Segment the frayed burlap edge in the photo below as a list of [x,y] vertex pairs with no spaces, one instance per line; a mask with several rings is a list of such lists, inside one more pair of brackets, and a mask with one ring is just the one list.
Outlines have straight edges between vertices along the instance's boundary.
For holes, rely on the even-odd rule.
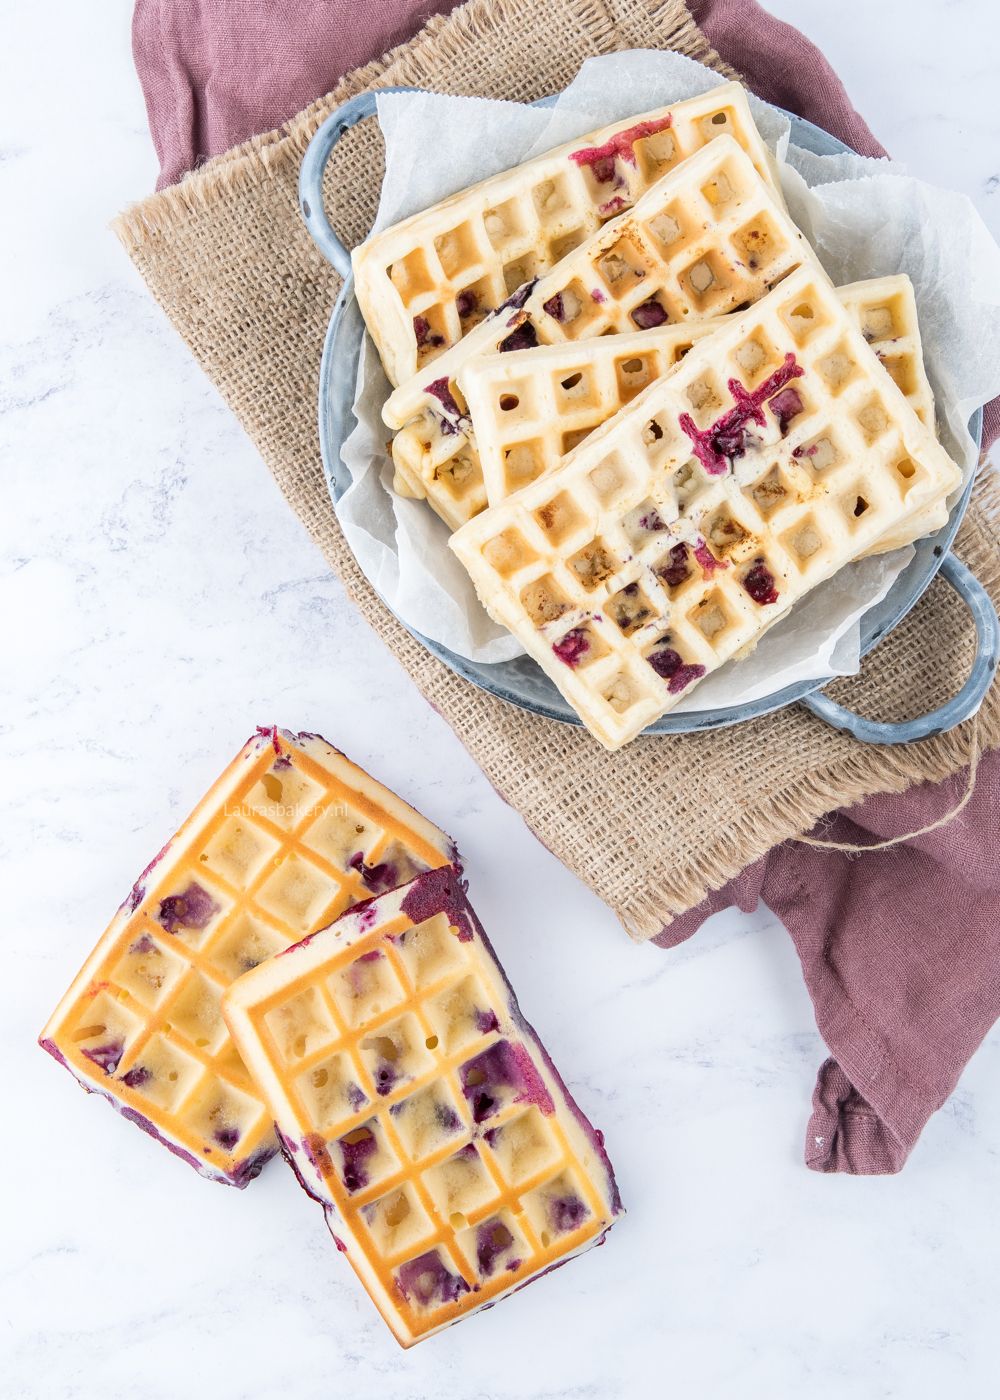
[[[377,599],[344,543],[326,495],[313,424],[319,347],[338,280],[315,255],[297,218],[293,186],[302,154],[317,126],[336,105],[369,86],[411,84],[464,92],[462,56],[510,50],[511,26],[536,24],[572,37],[574,52],[593,53],[646,44],[675,48],[730,75],[678,0],[565,1],[543,14],[528,0],[473,0],[449,17],[433,19],[413,41],[345,79],[337,89],[280,128],[215,159],[183,181],[124,213],[115,228],[152,291],[253,437],[279,484],[359,607],[434,706],[443,713],[503,797],[522,813],[541,839],[612,907],[632,937],[647,939],[780,841],[808,830],[830,809],[949,776],[968,763],[969,737],[966,728],[907,749],[863,749],[796,709],[740,729],[674,739],[640,739],[621,755],[605,755],[582,733],[514,710],[454,677],[406,633]],[[279,220],[285,279],[311,281],[322,302],[322,318],[311,305],[292,328],[302,341],[301,389],[286,403],[287,366],[253,362],[236,369],[230,286],[221,262],[199,283],[182,263],[185,248],[202,256],[213,235],[232,234],[229,205],[264,216],[257,235],[266,238]],[[975,506],[961,533],[960,553],[996,596],[1000,593],[1000,562],[994,522],[1000,522],[1000,491],[993,477],[978,483]],[[871,682],[892,666],[878,656],[840,698],[872,713],[894,685]],[[1000,718],[994,689],[979,721],[985,748],[1000,740]],[[257,279],[272,274],[267,248],[247,253],[248,270]],[[940,630],[950,615],[922,602],[923,626]],[[270,369],[278,382],[278,404],[260,406]],[[781,758],[758,778],[756,748]],[[435,70],[448,61],[450,82],[435,82]],[[274,301],[273,314],[288,317],[284,300]],[[900,628],[912,641],[918,621]],[[959,661],[951,655],[948,674],[959,674]],[[481,92],[504,80],[491,74]]]

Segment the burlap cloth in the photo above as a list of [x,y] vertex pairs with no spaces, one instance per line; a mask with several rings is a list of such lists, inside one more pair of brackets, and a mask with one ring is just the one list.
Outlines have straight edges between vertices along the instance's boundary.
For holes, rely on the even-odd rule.
[[[520,812],[536,835],[611,907],[633,938],[647,939],[780,841],[807,831],[824,813],[879,792],[898,792],[923,779],[941,780],[969,762],[972,724],[916,746],[865,748],[794,707],[749,724],[702,735],[640,739],[619,754],[607,754],[583,731],[527,714],[463,682],[423,649],[382,605],[356,565],[337,524],[325,485],[316,427],[319,354],[340,281],[314,248],[297,212],[296,185],[300,161],[314,131],[335,106],[365,88],[400,84],[526,101],[564,88],[587,56],[633,47],[673,48],[733,77],[678,0],[473,0],[446,18],[434,18],[410,43],[360,70],[281,128],[211,161],[187,179],[131,208],[115,228],[154,296],[250,434],[286,497],[365,616],[431,702],[446,718],[502,796]],[[870,717],[897,719],[932,709],[958,688],[970,665],[974,632],[961,604],[939,581],[853,678],[830,687],[835,697]],[[343,138],[328,171],[327,198],[332,220],[348,247],[364,238],[374,215],[382,172],[382,144],[376,121],[368,121]],[[980,480],[956,550],[1000,602],[1000,491],[993,473]],[[1000,694],[995,684],[980,713],[979,740],[984,748],[1000,744]]]

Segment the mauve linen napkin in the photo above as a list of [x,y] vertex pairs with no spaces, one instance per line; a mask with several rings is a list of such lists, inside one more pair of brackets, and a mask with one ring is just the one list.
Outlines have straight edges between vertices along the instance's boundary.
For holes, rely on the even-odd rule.
[[[734,904],[751,910],[760,899],[787,925],[799,955],[820,1031],[832,1054],[820,1068],[806,1140],[805,1162],[815,1170],[886,1174],[900,1170],[928,1118],[951,1093],[963,1068],[1000,1013],[1000,755],[983,756],[972,800],[953,822],[898,847],[853,858],[793,842],[780,845],[701,905],[673,922],[656,941],[667,948],[689,937],[710,914]],[[137,0],[133,28],[135,58],[162,169],[159,186],[172,183],[204,159],[279,124],[332,87],[345,73],[411,36],[430,14],[451,11],[449,0],[371,0],[362,8],[340,0]],[[711,43],[760,96],[807,117],[867,156],[885,155],[822,54],[797,31],[768,14],[752,0],[689,0],[689,8]],[[817,835],[860,846],[923,827],[956,804],[965,780],[961,775],[942,784],[921,784],[901,796],[880,796],[833,816]],[[1000,434],[1000,400],[986,407],[985,446]]]

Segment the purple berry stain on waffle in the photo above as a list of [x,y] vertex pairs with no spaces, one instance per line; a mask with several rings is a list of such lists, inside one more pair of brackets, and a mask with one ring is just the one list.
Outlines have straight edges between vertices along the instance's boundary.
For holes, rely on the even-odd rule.
[[455,869],[445,865],[420,875],[411,885],[401,904],[401,911],[416,926],[440,912],[445,913],[460,942],[470,942],[473,938],[473,929],[470,917],[471,910],[464,896],[463,886]]
[[[706,430],[699,430],[689,414],[681,414],[679,425],[693,443],[693,453],[709,475],[722,475],[728,471],[732,461],[746,453],[746,427],[752,422],[762,427],[767,426],[762,405],[778,396],[791,379],[801,376],[804,372],[790,351],[781,365],[751,393],[735,378],[728,380],[728,388],[735,401],[735,405]],[[785,429],[782,415],[795,416],[787,399],[781,415],[776,414],[783,434]],[[798,393],[792,390],[797,406],[794,412],[800,412],[802,405]]]
[[652,297],[645,302],[636,307],[631,313],[631,318],[638,328],[644,330],[653,329],[668,322],[668,313],[655,297]]
[[564,1233],[579,1227],[589,1214],[587,1206],[580,1197],[574,1194],[567,1194],[553,1199],[548,1203],[548,1215],[554,1229],[560,1233]]
[[116,1039],[98,1046],[82,1049],[82,1054],[101,1069],[106,1074],[111,1075],[116,1071],[124,1051],[124,1044],[122,1040]]
[[706,672],[703,664],[685,664],[676,650],[667,646],[663,646],[649,653],[646,659],[656,674],[668,682],[668,690],[670,694],[678,694],[694,681],[701,678]]
[[362,1189],[368,1185],[370,1177],[370,1159],[376,1155],[378,1148],[377,1140],[370,1126],[362,1125],[338,1140],[343,1162],[341,1174],[345,1186],[349,1192],[354,1192]]
[[770,399],[767,405],[778,423],[782,436],[786,435],[790,422],[803,411],[803,403],[801,397],[795,388],[787,387]]
[[517,1102],[534,1103],[545,1114],[554,1113],[554,1104],[537,1070],[523,1047],[501,1040],[460,1067],[460,1078],[464,1095],[471,1105],[474,1122],[481,1123],[496,1113],[502,1105],[505,1090],[513,1090],[513,1099]]
[[469,288],[460,292],[456,299],[456,309],[461,320],[468,319],[478,308],[478,298],[475,292]]
[[535,327],[530,320],[526,320],[512,330],[499,344],[498,351],[504,352],[534,348],[538,346],[538,339]]
[[418,315],[413,318],[413,329],[418,347],[423,348],[429,347],[434,348],[444,345],[444,337],[438,333],[432,331],[429,321],[423,315]]
[[[512,310],[517,311],[523,309],[539,278],[536,277],[522,284],[504,301],[491,314],[491,319],[501,316],[504,312]],[[513,318],[507,324],[512,324]]]
[[480,1274],[489,1278],[496,1269],[498,1262],[510,1249],[514,1242],[514,1238],[511,1232],[503,1222],[495,1218],[479,1227],[476,1241],[477,1261]]
[[667,587],[674,588],[678,587],[691,576],[691,570],[688,558],[688,546],[682,542],[670,548],[668,562],[659,566],[656,570],[658,576]]
[[221,908],[204,888],[193,881],[183,893],[168,896],[161,901],[156,917],[168,933],[175,934],[181,929],[196,930],[204,929]]
[[459,431],[459,426],[463,421],[463,415],[452,393],[448,376],[442,376],[425,386],[425,392],[439,402],[448,416],[441,420],[442,431],[448,434],[454,434]]
[[705,542],[701,541],[695,547],[692,553],[706,575],[711,576],[715,571],[729,568],[727,561],[717,559]]
[[452,1303],[469,1291],[469,1286],[461,1277],[451,1273],[445,1266],[436,1250],[431,1250],[403,1264],[396,1273],[397,1283],[407,1302],[423,1307]]
[[561,324],[565,319],[565,305],[562,293],[556,293],[543,303],[543,310],[551,317]]
[[571,668],[575,668],[582,660],[591,647],[586,632],[583,628],[573,628],[558,641],[553,644],[553,651],[558,658]]
[[400,1079],[400,1075],[395,1063],[399,1054],[399,1049],[389,1036],[376,1036],[364,1043],[377,1051],[379,1057],[373,1073],[376,1090],[381,1097],[390,1093]]
[[777,602],[779,596],[773,575],[762,560],[758,559],[752,565],[742,580],[742,585],[752,599],[760,605],[768,605]]
[[135,1065],[121,1076],[121,1082],[130,1089],[137,1089],[146,1084],[152,1077],[151,1071],[143,1065]]
[[388,861],[374,865],[366,865],[362,852],[357,852],[350,859],[348,863],[351,869],[359,873],[366,887],[376,894],[386,892],[398,886],[399,882],[395,866]]

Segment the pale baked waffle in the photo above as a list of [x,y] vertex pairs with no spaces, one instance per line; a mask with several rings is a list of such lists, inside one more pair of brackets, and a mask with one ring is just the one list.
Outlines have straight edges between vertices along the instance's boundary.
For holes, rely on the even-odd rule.
[[[721,318],[588,341],[569,342],[475,359],[460,376],[459,386],[475,429],[454,430],[428,411],[398,433],[393,445],[397,492],[409,496],[423,496],[421,477],[433,473],[438,511],[453,530],[556,465],[591,432],[681,359],[692,343],[719,328]],[[838,295],[922,421],[934,428],[934,401],[924,367],[912,284],[905,274],[858,283],[838,289]],[[947,507],[943,499],[920,513],[905,527],[895,529],[872,550],[882,552],[910,542],[946,523]]]
[[398,1340],[408,1346],[509,1292],[601,1240],[622,1209],[603,1139],[583,1116],[521,1011],[454,871],[446,868],[420,875],[409,885],[372,901],[232,984],[223,1007],[237,1045],[270,1103],[285,1153],[305,1189],[325,1207],[329,1228]]
[[[913,286],[908,277],[901,274],[849,284],[838,291],[842,301],[857,321],[864,336],[919,418],[931,431],[935,431],[935,407],[933,393],[925,369]],[[890,532],[870,553],[883,552],[909,544],[944,525],[948,517],[948,508],[944,497],[918,513],[905,526]]]
[[[793,269],[806,262],[823,275],[811,250],[735,140],[723,135],[659,180],[629,212],[612,220],[534,284],[526,284],[503,309],[470,331],[423,375],[417,375],[390,395],[382,415],[393,430],[429,414],[439,419],[444,434],[469,425],[457,378],[478,356],[653,328],[658,325],[710,319],[755,301]],[[414,449],[405,464],[408,476],[419,460],[420,486],[430,503],[443,514],[469,512],[473,497],[442,478],[432,454],[421,459]]]
[[[527,483],[555,467],[569,451],[659,377],[674,368],[696,341],[715,332],[723,322],[718,319],[584,342],[569,342],[475,359],[460,376],[459,385],[475,429],[473,450],[478,456],[489,504],[496,504]],[[919,417],[928,427],[934,428],[933,398],[923,365],[913,289],[908,277],[901,275],[837,288],[837,294]]]
[[456,858],[448,837],[317,736],[272,729],[257,732],[138,881],[56,1010],[39,1039],[87,1088],[101,1094],[130,1119],[208,1177],[243,1187],[278,1149],[270,1113],[237,1053],[221,1016],[220,995],[237,976],[331,920],[346,907]]
[[725,661],[748,648],[803,594],[959,482],[959,470],[915,414],[823,277],[803,266],[760,302],[695,345],[670,375],[657,381],[571,453],[560,466],[461,528],[450,540],[489,612],[519,638],[598,739],[613,750],[631,739]]
[[706,143],[724,133],[739,141],[764,179],[772,180],[771,158],[755,126],[741,85],[729,82],[703,95],[611,124],[465,190],[369,238],[352,255],[358,303],[392,384],[401,384],[443,352],[523,284],[545,272],[609,218],[628,207],[657,179]]

